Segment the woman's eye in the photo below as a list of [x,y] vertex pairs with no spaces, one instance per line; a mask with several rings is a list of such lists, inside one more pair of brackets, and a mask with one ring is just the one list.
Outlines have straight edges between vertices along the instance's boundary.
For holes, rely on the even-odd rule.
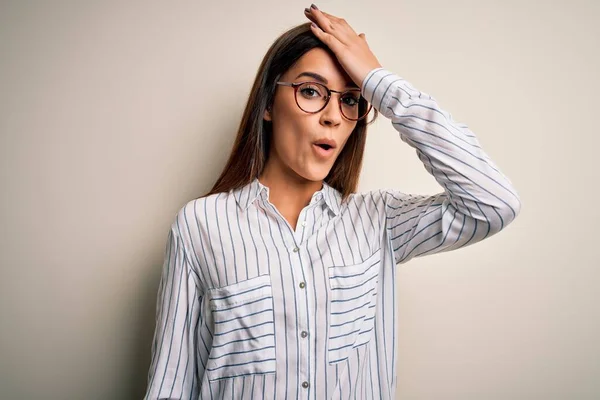
[[348,96],[344,98],[345,105],[354,106],[358,105],[360,100],[352,96]]
[[305,88],[301,89],[301,93],[306,96],[309,97],[313,97],[320,96],[320,94],[316,88],[312,88],[308,87],[310,88]]

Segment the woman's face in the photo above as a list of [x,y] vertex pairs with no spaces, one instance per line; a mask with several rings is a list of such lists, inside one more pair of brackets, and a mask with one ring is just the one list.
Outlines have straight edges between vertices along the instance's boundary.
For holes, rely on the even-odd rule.
[[[346,119],[341,112],[339,104],[339,93],[333,93],[326,107],[318,113],[309,114],[299,108],[294,97],[294,88],[277,84],[271,112],[265,110],[264,119],[271,121],[273,134],[267,168],[275,168],[295,179],[315,181],[322,181],[328,174],[347,141],[357,122]],[[336,60],[323,49],[315,48],[304,54],[293,67],[280,77],[279,81],[290,82],[302,82],[311,81],[323,83],[330,89],[340,91],[357,87]],[[316,144],[322,139],[333,140],[336,146],[326,151]],[[301,75],[305,73],[319,74],[324,80],[322,81],[314,76]],[[304,96],[315,96],[315,92],[310,91]],[[298,93],[299,99],[302,94],[299,89]]]

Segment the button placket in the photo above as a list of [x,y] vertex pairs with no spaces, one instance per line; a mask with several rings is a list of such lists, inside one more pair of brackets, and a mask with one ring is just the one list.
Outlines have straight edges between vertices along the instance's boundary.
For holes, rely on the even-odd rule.
[[306,276],[303,273],[302,253],[297,246],[298,251],[294,250],[298,258],[292,257],[294,266],[298,266],[295,270],[295,276],[294,283],[300,291],[297,301],[298,307],[298,330],[295,339],[297,340],[301,340],[299,344],[299,362],[298,371],[300,379],[304,380],[301,385],[305,389],[309,389],[309,384],[310,372],[308,368],[307,359],[309,352],[309,343],[307,339],[308,335],[308,323],[309,315],[307,307],[307,297],[310,293],[306,290],[307,284],[305,280]]
[[302,243],[303,237],[304,239],[305,228],[307,224],[306,219],[306,215],[307,209],[310,207],[304,207],[306,208],[302,209],[299,215],[298,220],[296,224],[296,229],[293,233],[296,238],[296,240]]

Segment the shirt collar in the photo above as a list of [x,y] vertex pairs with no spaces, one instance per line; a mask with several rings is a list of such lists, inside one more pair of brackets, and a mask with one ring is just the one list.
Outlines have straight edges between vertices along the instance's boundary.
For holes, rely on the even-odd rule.
[[[268,200],[269,196],[269,188],[261,183],[258,178],[254,178],[249,184],[233,190],[232,192],[238,204],[243,210],[247,210],[250,205],[258,198],[262,198],[264,200]],[[323,200],[330,210],[336,215],[338,215],[340,211],[340,205],[342,196],[340,192],[325,182],[324,180],[322,189],[313,194],[310,204],[312,204]]]

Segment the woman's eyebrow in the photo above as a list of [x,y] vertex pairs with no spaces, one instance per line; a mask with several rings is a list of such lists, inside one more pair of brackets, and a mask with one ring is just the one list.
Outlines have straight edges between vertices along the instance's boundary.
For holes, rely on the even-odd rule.
[[[307,76],[312,78],[327,85],[329,83],[327,79],[321,75],[317,73],[308,71],[306,71],[301,73],[294,79],[297,79],[303,76]],[[349,88],[358,88],[358,87],[354,82],[350,82],[346,81],[346,87]]]

